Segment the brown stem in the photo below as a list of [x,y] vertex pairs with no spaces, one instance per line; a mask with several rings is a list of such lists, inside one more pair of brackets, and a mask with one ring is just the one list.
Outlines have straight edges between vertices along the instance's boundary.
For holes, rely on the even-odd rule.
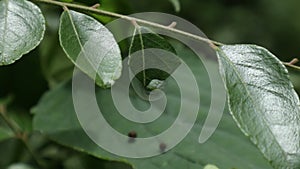
[[130,21],[135,21],[138,23],[147,25],[153,27],[170,31],[171,32],[177,33],[194,39],[197,40],[205,42],[209,44],[213,43],[214,44],[219,46],[224,44],[221,43],[216,41],[215,41],[190,33],[174,28],[156,23],[154,22],[149,21],[133,17],[112,12],[106,11],[101,9],[97,9],[86,6],[84,6],[76,4],[62,2],[58,1],[50,0],[33,0],[31,1],[43,2],[41,3],[46,3],[58,6],[71,8],[78,9],[95,13],[99,14],[113,17],[120,18]]
[[42,168],[42,165],[38,158],[30,147],[27,140],[27,134],[21,131],[18,126],[16,126],[14,122],[7,116],[6,106],[2,104],[0,104],[0,115],[1,117],[7,125],[13,132],[16,138],[20,140],[21,140],[25,147],[28,151],[34,160],[36,164],[39,168]]

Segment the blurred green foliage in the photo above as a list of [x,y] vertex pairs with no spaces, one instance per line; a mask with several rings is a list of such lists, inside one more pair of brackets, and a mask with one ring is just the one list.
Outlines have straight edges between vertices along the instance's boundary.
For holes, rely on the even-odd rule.
[[[300,23],[297,18],[300,18],[300,0],[287,0],[283,1],[271,0],[181,0],[181,10],[177,13],[169,0],[147,0],[143,1],[139,0],[100,0],[101,9],[107,10],[124,14],[130,14],[140,12],[147,12],[151,11],[168,13],[176,15],[186,19],[197,26],[210,38],[225,43],[248,43],[261,45],[267,48],[283,61],[288,61],[295,57],[300,58]],[[38,48],[28,54],[14,64],[0,67],[0,99],[9,96],[13,96],[13,100],[8,109],[23,114],[28,118],[30,108],[35,105],[44,92],[64,79],[57,71],[63,68],[52,66],[58,61],[49,59],[50,58],[65,57],[60,48],[57,39],[58,20],[61,9],[44,5],[40,5],[43,9],[43,13],[47,18],[47,31],[46,38],[52,38],[51,42],[45,42]],[[94,164],[104,169],[106,165],[112,168],[125,168],[121,164],[99,161],[92,157],[63,148],[50,141],[46,141],[37,134],[32,137],[30,142],[34,147],[34,151],[41,154],[41,158],[48,159],[54,168],[75,168],[73,161],[78,162],[77,168],[91,167]],[[15,139],[11,139],[0,142],[0,169],[14,163],[24,162],[34,164],[33,160],[28,153],[23,144]],[[289,68],[291,74],[291,78],[299,94],[300,92],[300,78],[299,71],[293,70]],[[98,2],[98,0],[65,0],[63,1],[92,5]],[[102,21],[107,22],[112,19],[102,16],[97,18]],[[71,73],[67,72],[64,76],[66,80],[70,77]],[[52,70],[57,74],[48,74],[47,69]],[[68,65],[68,69],[72,68],[68,61],[64,60]],[[48,50],[48,56],[44,53]]]

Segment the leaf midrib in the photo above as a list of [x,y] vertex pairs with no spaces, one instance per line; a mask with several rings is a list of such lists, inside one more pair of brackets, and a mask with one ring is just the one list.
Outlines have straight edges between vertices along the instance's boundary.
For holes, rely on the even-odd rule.
[[69,10],[66,11],[71,22],[71,25],[73,29],[76,36],[76,40],[77,39],[80,46],[81,50],[84,54],[85,56],[85,51],[83,47],[79,38],[79,34],[78,33],[75,24],[74,26],[74,22],[71,14]]

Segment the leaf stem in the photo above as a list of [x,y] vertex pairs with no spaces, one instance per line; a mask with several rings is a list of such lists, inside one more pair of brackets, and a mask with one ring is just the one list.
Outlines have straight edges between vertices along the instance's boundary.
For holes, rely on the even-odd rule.
[[288,62],[282,62],[284,65],[295,69],[300,71],[300,67],[292,64]]
[[34,160],[34,161],[39,168],[42,168],[42,165],[38,158],[31,148],[27,141],[27,134],[21,131],[10,119],[7,115],[6,108],[7,107],[3,104],[0,104],[0,115],[1,117],[7,125],[13,132],[16,138],[22,141],[22,142],[27,150],[30,154]]
[[146,25],[153,27],[162,29],[167,30],[171,32],[177,33],[197,40],[205,42],[209,44],[212,44],[220,46],[223,45],[222,43],[215,41],[193,34],[168,26],[162,25],[154,22],[148,21],[141,19],[125,15],[117,13],[107,11],[99,9],[95,9],[94,7],[90,7],[76,4],[62,2],[51,0],[32,0],[30,1],[35,1],[45,3],[59,6],[63,7],[67,7],[71,8],[78,9],[95,13],[99,14],[113,17],[120,18],[130,21],[135,21],[138,23]]

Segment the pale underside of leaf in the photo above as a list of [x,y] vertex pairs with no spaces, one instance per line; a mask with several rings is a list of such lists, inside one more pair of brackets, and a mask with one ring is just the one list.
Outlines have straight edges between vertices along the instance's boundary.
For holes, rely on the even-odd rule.
[[45,30],[45,20],[40,10],[37,6],[30,2],[25,0],[2,0],[0,3],[0,65],[6,65],[14,63],[15,61],[19,59],[25,54],[29,52],[35,48],[41,41],[43,37]]
[[107,88],[114,84],[115,80],[119,78],[121,74],[121,53],[118,45],[110,31],[101,24],[94,19],[89,16],[74,11],[68,10],[62,13],[59,33],[60,37],[60,43],[68,57],[80,70],[87,74],[90,78],[95,79],[96,84],[97,84],[101,87]]
[[276,168],[288,168],[295,169],[300,167],[300,120],[299,99],[288,77],[287,70],[275,56],[265,49],[254,45],[226,45],[217,50],[220,63],[220,70],[223,77],[227,90],[230,110],[234,118],[238,125],[242,130],[258,147],[265,156],[272,164]]

